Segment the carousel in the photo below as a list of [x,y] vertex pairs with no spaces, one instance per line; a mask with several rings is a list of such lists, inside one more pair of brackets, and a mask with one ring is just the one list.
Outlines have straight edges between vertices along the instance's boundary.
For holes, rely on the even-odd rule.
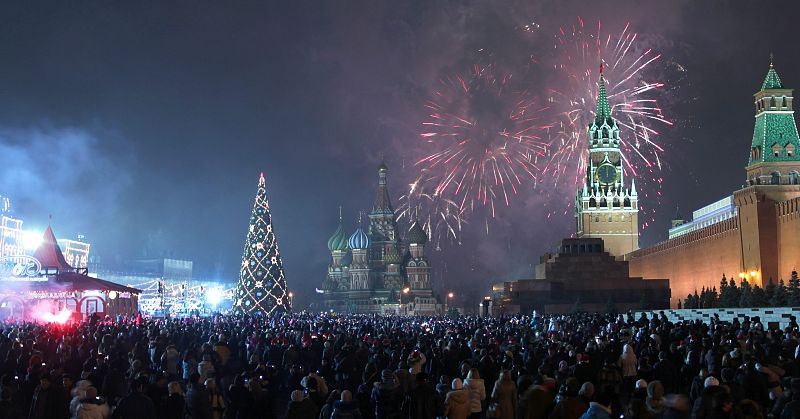
[[4,257],[0,262],[0,320],[20,320],[63,323],[69,320],[78,320],[94,315],[101,317],[129,316],[138,314],[138,298],[141,290],[89,276],[87,268],[73,268],[67,262],[49,225],[40,245],[32,256],[24,255]]

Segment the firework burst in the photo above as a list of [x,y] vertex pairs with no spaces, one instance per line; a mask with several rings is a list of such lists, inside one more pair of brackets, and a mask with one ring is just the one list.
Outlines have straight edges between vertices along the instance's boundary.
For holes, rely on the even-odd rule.
[[[621,129],[621,150],[626,176],[635,176],[645,197],[660,198],[662,159],[665,148],[657,141],[660,128],[673,124],[662,112],[657,100],[666,83],[648,79],[649,71],[659,62],[661,55],[637,41],[638,35],[630,31],[629,24],[616,35],[603,33],[601,22],[589,28],[579,16],[577,22],[569,28],[561,27],[555,38],[556,62],[554,66],[566,80],[560,83],[565,89],[551,89],[549,99],[557,115],[549,140],[552,145],[547,166],[541,171],[556,183],[569,179],[575,186],[582,181],[588,155],[586,131],[594,117],[598,87],[600,64],[604,65],[604,76],[607,81],[608,98],[614,115]],[[643,209],[645,213],[643,227],[647,226],[654,213],[654,209]]]
[[460,243],[460,237],[462,228],[466,223],[464,212],[455,201],[448,199],[444,196],[436,193],[435,188],[436,183],[423,171],[409,186],[408,192],[400,197],[400,203],[397,213],[399,219],[406,219],[409,228],[414,221],[420,222],[428,235],[436,245],[436,250],[441,250],[441,244],[443,240]]
[[441,79],[439,88],[425,105],[430,114],[423,123],[422,138],[433,151],[417,162],[425,176],[418,179],[431,184],[430,196],[441,197],[457,206],[459,217],[472,212],[479,206],[488,208],[490,217],[495,217],[498,203],[509,206],[512,196],[535,182],[539,170],[538,159],[546,153],[548,145],[540,136],[543,128],[539,118],[545,108],[538,105],[527,89],[513,87],[511,74],[498,76],[491,66],[474,65],[466,75],[459,74]]

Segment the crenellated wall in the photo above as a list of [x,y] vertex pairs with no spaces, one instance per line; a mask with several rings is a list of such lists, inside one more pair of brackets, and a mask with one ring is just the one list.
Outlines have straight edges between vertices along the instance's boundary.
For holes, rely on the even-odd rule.
[[636,251],[628,255],[630,275],[634,277],[653,278],[666,278],[670,279],[671,297],[671,306],[676,307],[679,299],[685,299],[688,294],[700,291],[702,287],[718,287],[723,273],[735,276],[741,271],[741,247],[738,218],[734,217],[682,236],[659,243],[651,247]]

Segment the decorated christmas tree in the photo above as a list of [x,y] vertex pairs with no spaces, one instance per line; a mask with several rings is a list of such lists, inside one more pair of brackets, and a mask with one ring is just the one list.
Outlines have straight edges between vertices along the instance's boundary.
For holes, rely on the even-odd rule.
[[276,312],[285,312],[291,309],[282,263],[272,224],[266,190],[265,179],[262,172],[259,181],[258,188],[246,238],[244,251],[234,305],[234,312],[238,314],[245,314],[259,316],[269,316]]

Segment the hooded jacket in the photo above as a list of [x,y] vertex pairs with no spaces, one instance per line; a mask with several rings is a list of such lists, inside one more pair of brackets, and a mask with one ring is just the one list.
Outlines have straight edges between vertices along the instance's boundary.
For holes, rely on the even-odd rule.
[[448,419],[465,419],[471,414],[469,390],[462,388],[463,389],[453,390],[447,393],[445,400],[445,407],[444,416]]
[[484,379],[477,379],[472,378],[464,380],[464,387],[469,390],[470,400],[470,410],[472,413],[481,412],[482,410],[482,401],[486,399],[486,392],[484,383]]

